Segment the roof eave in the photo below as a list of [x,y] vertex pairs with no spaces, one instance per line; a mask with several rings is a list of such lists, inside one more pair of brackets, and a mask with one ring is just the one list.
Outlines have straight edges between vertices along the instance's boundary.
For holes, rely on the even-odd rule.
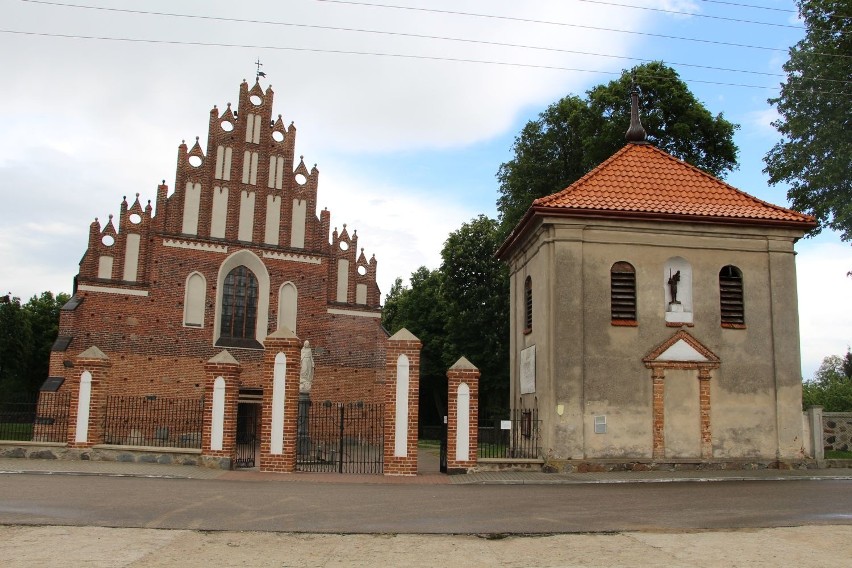
[[805,233],[817,227],[818,223],[812,220],[793,221],[789,220],[741,217],[707,216],[651,212],[606,210],[566,208],[542,206],[532,206],[527,211],[522,219],[496,252],[495,257],[502,260],[507,260],[511,252],[529,231],[534,224],[532,218],[545,216],[560,217],[630,220],[641,221],[663,221],[667,222],[759,226],[799,230]]

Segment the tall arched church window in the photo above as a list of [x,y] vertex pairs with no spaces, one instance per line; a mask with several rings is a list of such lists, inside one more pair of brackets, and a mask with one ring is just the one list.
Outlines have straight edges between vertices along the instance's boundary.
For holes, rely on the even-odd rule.
[[637,325],[636,280],[635,268],[629,263],[622,260],[613,264],[610,271],[611,281],[611,319],[612,325],[633,326]]
[[204,314],[206,298],[205,299],[206,280],[199,272],[193,272],[187,279],[185,287],[184,316],[184,325],[190,327],[203,327]]
[[532,306],[532,290],[531,277],[527,276],[524,285],[524,332],[527,333],[531,332],[533,323]]
[[745,328],[744,313],[743,286],[743,278],[742,273],[736,266],[728,265],[720,269],[719,278],[720,304],[721,323],[722,327],[735,328]]
[[255,335],[257,320],[258,296],[258,283],[254,273],[242,264],[230,271],[225,278],[222,294],[222,307],[220,325],[220,338],[218,344],[222,346],[247,347],[257,345]]

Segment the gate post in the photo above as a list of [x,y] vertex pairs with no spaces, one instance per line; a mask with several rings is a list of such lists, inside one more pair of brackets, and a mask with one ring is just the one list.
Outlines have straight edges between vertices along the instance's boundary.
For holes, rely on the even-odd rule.
[[384,394],[385,406],[384,433],[384,457],[383,474],[388,475],[398,475],[413,476],[417,474],[418,409],[419,401],[420,355],[422,343],[410,332],[404,328],[388,339],[386,353],[386,368]]
[[75,426],[68,429],[68,447],[79,448],[87,448],[97,444],[103,443],[106,396],[105,390],[111,364],[107,356],[97,346],[92,346],[78,355],[74,367],[80,370],[73,373],[68,423]]
[[261,438],[259,464],[260,471],[292,473],[295,469],[297,445],[297,431],[301,343],[296,335],[285,326],[267,336],[264,342],[263,381],[263,397],[261,419]]
[[224,350],[204,364],[205,376],[202,439],[202,463],[221,469],[232,469],[234,461],[236,444],[237,408],[239,381],[241,370],[239,362],[228,351]]
[[447,371],[448,383],[447,463],[447,473],[465,473],[476,466],[478,454],[478,389],[480,370],[463,356]]

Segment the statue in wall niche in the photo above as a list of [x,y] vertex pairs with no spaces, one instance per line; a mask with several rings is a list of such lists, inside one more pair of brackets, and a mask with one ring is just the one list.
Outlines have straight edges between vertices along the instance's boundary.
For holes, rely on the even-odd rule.
[[679,270],[672,275],[670,269],[670,277],[668,280],[669,290],[670,288],[671,301],[670,303],[674,304],[678,304],[677,298],[677,294],[678,284],[680,280],[680,272]]
[[304,393],[306,394],[310,392],[313,378],[314,368],[314,363],[312,351],[309,340],[306,340],[303,345],[301,352],[300,386],[300,393]]

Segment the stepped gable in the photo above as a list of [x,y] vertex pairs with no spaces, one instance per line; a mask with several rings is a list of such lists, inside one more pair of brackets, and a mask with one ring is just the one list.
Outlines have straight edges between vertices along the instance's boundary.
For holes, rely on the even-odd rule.
[[808,230],[816,225],[813,217],[762,201],[648,144],[630,143],[601,164],[564,190],[534,201],[532,207],[536,212],[586,215],[591,214],[669,219],[687,219],[696,221],[747,222],[778,224]]

